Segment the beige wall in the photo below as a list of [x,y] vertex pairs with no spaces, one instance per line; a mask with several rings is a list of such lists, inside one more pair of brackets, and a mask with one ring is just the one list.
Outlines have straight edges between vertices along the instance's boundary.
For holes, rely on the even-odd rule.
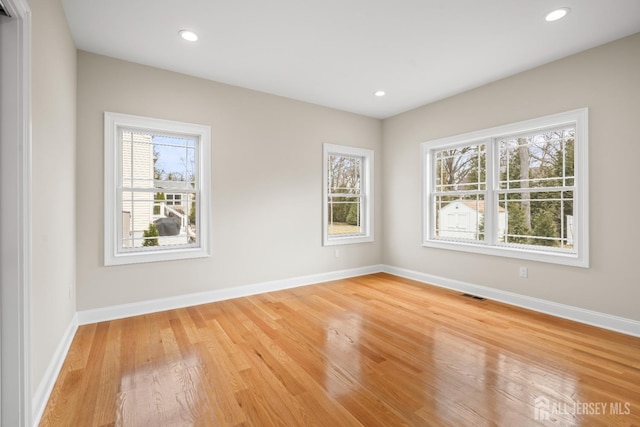
[[[384,157],[383,162],[384,187],[383,234],[385,264],[535,297],[640,321],[640,279],[635,267],[638,262],[640,195],[636,189],[640,157],[640,33],[632,36],[555,62],[388,119],[383,122]],[[589,106],[590,158],[590,244],[591,268],[584,269],[421,247],[421,195],[420,142]],[[518,277],[518,266],[529,266],[529,278],[525,280]]]
[[[334,256],[334,248],[321,246],[322,143],[327,142],[375,149],[377,160],[381,153],[381,124],[378,120],[122,61],[84,52],[78,52],[78,137],[77,160],[78,176],[77,213],[78,255],[77,259],[78,311],[123,304],[376,264],[382,261],[381,230],[381,167],[376,168],[376,242],[341,247],[339,259]],[[103,111],[109,111],[210,125],[212,129],[212,256],[205,259],[103,267]]]
[[76,50],[59,0],[29,0],[32,17],[32,248],[31,329],[31,345],[32,391],[35,392],[52,357],[76,311],[75,296],[76,229],[75,224],[76,182],[75,167],[76,147],[75,143],[76,121]]

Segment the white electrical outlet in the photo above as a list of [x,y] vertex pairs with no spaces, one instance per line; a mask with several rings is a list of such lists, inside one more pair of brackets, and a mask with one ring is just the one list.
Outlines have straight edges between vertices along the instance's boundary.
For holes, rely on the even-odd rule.
[[339,258],[340,256],[340,252],[338,248],[337,247],[334,251],[334,254],[336,258]]
[[528,278],[528,268],[526,267],[520,267],[519,274],[520,278]]

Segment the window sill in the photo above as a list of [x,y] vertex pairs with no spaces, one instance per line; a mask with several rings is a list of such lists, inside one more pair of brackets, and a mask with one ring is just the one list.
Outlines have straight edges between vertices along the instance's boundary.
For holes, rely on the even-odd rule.
[[351,244],[364,243],[373,242],[374,240],[373,236],[364,236],[360,235],[358,236],[340,237],[326,238],[323,243],[323,246],[331,246]]
[[181,260],[203,258],[210,256],[209,252],[202,248],[187,248],[189,249],[160,250],[149,252],[132,252],[107,255],[105,258],[105,266],[122,265],[142,263]]
[[436,240],[427,240],[422,243],[422,247],[441,249],[474,253],[484,255],[488,255],[519,259],[530,261],[549,263],[584,268],[589,268],[589,262],[588,257],[580,256],[576,253],[568,252],[555,252],[538,250],[526,248],[503,247],[499,246],[491,246],[462,242],[455,242]]

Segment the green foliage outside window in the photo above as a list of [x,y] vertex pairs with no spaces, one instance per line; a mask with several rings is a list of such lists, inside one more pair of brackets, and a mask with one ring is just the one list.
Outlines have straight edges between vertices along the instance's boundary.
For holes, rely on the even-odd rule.
[[350,225],[359,225],[359,204],[354,203],[350,205],[345,221]]
[[[163,192],[160,192],[156,193],[154,200],[157,201],[164,201],[165,199],[165,195]],[[161,206],[159,205],[154,204],[153,210],[153,214],[156,215],[160,215],[161,213]]]
[[158,238],[159,234],[157,227],[154,223],[150,223],[148,229],[143,231],[143,238],[145,238],[142,245],[146,247],[151,246],[159,246]]
[[195,201],[192,201],[190,210],[188,218],[189,224],[195,226],[196,220],[196,210]]

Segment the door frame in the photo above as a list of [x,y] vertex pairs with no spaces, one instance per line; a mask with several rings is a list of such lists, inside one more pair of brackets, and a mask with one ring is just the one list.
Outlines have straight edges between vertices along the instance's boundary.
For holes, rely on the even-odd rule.
[[2,314],[0,320],[0,424],[8,426],[31,427],[32,415],[30,338],[31,242],[31,33],[32,29],[31,12],[26,0],[3,0],[4,5],[11,18],[2,17],[0,28],[0,149],[0,252],[0,306]]

